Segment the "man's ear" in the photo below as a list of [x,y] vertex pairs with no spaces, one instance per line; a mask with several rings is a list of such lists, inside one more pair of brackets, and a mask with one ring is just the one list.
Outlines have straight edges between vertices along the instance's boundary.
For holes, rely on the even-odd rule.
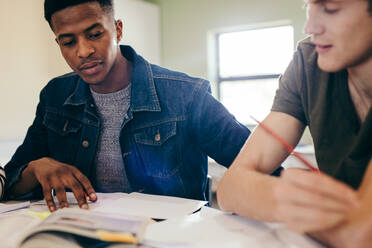
[[123,24],[121,20],[119,19],[115,21],[116,30],[117,36],[117,43],[119,43],[121,41],[123,32]]

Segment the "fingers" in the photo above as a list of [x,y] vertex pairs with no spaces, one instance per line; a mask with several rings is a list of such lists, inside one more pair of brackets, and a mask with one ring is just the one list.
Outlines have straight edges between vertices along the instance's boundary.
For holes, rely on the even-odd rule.
[[[305,208],[313,208],[322,209],[322,211],[331,212],[346,212],[351,209],[350,204],[330,197],[325,194],[320,193],[316,191],[308,190],[298,187],[297,187],[292,184],[287,184],[282,187],[279,187],[275,189],[277,196],[281,198],[279,199],[284,202],[288,205],[294,205]],[[286,211],[285,209],[282,211]]]
[[334,226],[344,220],[352,210],[359,206],[359,200],[356,191],[350,187],[322,173],[313,173],[308,171],[296,169],[289,169],[282,173],[280,186],[273,189],[274,195],[276,199],[276,211],[280,220],[281,220],[291,229],[298,232],[307,232],[323,230]]
[[68,207],[68,202],[66,196],[66,192],[65,188],[62,183],[57,182],[53,188],[54,188],[56,195],[57,198],[59,203],[59,207],[62,208]]
[[88,178],[81,173],[78,169],[74,168],[73,172],[75,177],[79,183],[80,183],[83,188],[84,192],[88,193],[87,194],[86,196],[90,201],[94,202],[98,200],[96,193],[91,184]]
[[[80,208],[87,209],[89,208],[87,201],[91,198],[94,200],[97,200],[97,198],[94,190],[89,180],[77,169],[75,167],[69,166],[68,168],[70,173],[68,177],[63,177],[62,181],[65,187],[71,189],[77,201]],[[86,197],[86,192],[90,193],[91,197]]]
[[91,201],[96,201],[97,197],[93,188],[87,177],[84,176],[76,167],[66,164],[57,161],[49,158],[39,160],[34,163],[33,170],[34,175],[41,185],[43,189],[43,193],[50,211],[54,211],[57,209],[52,195],[51,190],[55,190],[58,201],[61,208],[68,207],[68,203],[66,195],[66,189],[71,189],[77,201],[80,208],[88,209],[87,198],[84,192],[87,192]]
[[43,193],[47,206],[51,213],[52,212],[56,211],[56,206],[53,199],[52,193],[52,189],[49,185],[45,185],[41,184],[43,189]]
[[89,207],[87,203],[87,200],[85,196],[83,187],[81,185],[76,179],[71,185],[71,189],[77,201],[80,208],[85,209],[89,209]]
[[54,201],[54,199],[52,193],[53,188],[54,190],[59,204],[59,208],[63,208],[68,207],[68,202],[66,196],[66,191],[64,185],[60,181],[53,177],[49,178],[46,179],[48,180],[43,180],[41,183],[43,190],[44,197],[47,203],[48,209],[52,212],[58,209]]
[[275,190],[278,203],[276,209],[277,214],[280,220],[284,222],[290,229],[301,233],[326,229],[328,227],[335,225],[344,219],[348,212],[348,208],[341,204],[327,199],[320,195],[311,192],[296,188],[289,184],[282,184],[281,187],[277,187]]
[[324,230],[332,227],[345,220],[346,215],[342,212],[326,212],[321,209],[313,208],[305,208],[294,205],[288,205],[286,210],[289,214],[284,222],[287,226],[289,228],[294,231],[301,233],[309,232],[318,231]]
[[289,183],[296,187],[319,196],[318,200],[322,200],[323,205],[326,205],[331,202],[342,205],[350,207],[359,207],[359,199],[357,195],[357,192],[347,185],[332,178],[328,176],[323,173],[313,173],[303,170],[294,169],[290,169],[282,172],[282,178]]

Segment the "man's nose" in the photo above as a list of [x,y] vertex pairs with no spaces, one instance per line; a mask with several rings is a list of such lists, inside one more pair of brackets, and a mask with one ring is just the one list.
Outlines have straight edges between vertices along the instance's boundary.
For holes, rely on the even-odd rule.
[[313,4],[309,3],[307,7],[307,18],[304,30],[305,33],[309,35],[318,35],[324,32],[324,27],[322,23],[322,19],[320,15],[319,14],[320,10],[320,6]]
[[77,56],[81,58],[86,58],[90,56],[95,52],[95,48],[90,44],[90,42],[84,39],[80,39],[78,42],[77,52]]

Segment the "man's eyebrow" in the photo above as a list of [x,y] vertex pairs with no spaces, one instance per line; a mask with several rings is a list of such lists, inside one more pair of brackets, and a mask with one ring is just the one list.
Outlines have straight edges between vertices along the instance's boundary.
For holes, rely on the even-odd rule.
[[98,23],[96,23],[92,25],[86,29],[85,30],[84,32],[90,31],[95,28],[98,27],[102,26],[102,24]]
[[[94,29],[94,28],[102,26],[100,23],[96,23],[92,25],[91,26],[84,30],[84,32],[88,32]],[[71,33],[64,33],[66,34],[62,34],[58,35],[58,40],[59,40],[66,37],[71,37],[75,35]]]

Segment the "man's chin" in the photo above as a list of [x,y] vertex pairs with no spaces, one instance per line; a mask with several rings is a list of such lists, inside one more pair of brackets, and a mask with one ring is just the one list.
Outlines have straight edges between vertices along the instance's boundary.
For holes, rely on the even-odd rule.
[[332,60],[323,60],[320,58],[318,58],[318,65],[320,69],[326,72],[336,72],[341,70],[344,69],[344,66],[339,63],[331,61]]
[[102,81],[102,79],[97,77],[88,77],[81,75],[80,76],[84,81],[85,82],[88,84],[93,85],[97,85],[101,83]]

